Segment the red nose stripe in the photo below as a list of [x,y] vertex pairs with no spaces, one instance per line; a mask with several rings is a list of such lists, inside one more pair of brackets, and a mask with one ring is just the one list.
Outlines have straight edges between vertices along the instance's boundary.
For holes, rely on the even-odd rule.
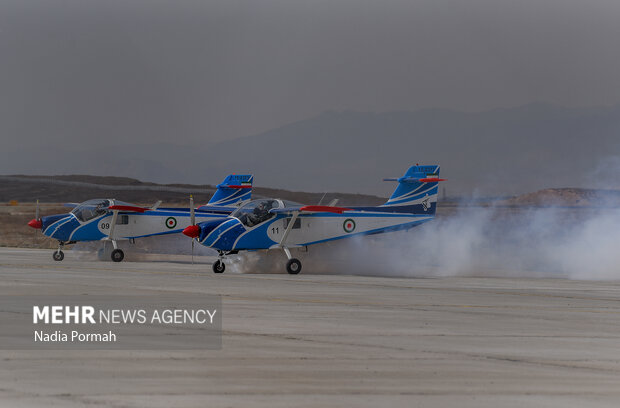
[[42,224],[41,220],[33,219],[30,221],[29,221],[27,225],[31,227],[36,229],[40,229],[42,228]]
[[195,238],[199,236],[200,234],[200,227],[196,225],[190,225],[184,229],[182,233],[187,236],[191,238]]

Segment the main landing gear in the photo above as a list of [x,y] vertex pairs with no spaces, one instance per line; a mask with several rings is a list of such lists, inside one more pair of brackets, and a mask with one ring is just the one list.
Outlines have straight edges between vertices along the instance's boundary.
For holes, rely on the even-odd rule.
[[109,252],[107,245],[107,241],[103,240],[103,246],[98,252],[98,259],[104,261],[108,256],[114,262],[119,262],[123,261],[124,257],[124,253],[122,249],[118,248],[116,241],[112,239],[113,250]]
[[123,261],[124,257],[124,252],[120,249],[114,249],[111,253],[111,258],[113,262],[119,262]]
[[301,263],[298,259],[294,258],[292,258],[289,248],[288,248],[284,246],[282,248],[284,251],[288,259],[286,266],[286,269],[289,274],[299,274],[302,268],[302,264]]
[[[299,274],[302,268],[301,262],[297,259],[292,257],[290,251],[287,247],[282,247],[288,259],[286,265],[286,269],[289,274]],[[238,251],[229,251],[231,252],[218,251],[219,255],[217,260],[213,263],[212,268],[213,272],[219,274],[224,273],[225,269],[225,265],[224,260],[225,256],[238,253]]]
[[286,265],[287,272],[290,274],[298,274],[301,270],[302,266],[300,261],[299,260],[295,258],[290,258],[292,259],[289,259]]

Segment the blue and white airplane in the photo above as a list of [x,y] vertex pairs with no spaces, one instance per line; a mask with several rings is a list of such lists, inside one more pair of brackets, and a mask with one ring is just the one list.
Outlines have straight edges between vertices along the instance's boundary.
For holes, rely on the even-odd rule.
[[[59,247],[53,254],[53,259],[60,262],[65,258],[61,249],[65,245],[83,241],[105,241],[111,241],[113,249],[110,255],[114,263],[124,260],[124,252],[118,248],[117,240],[133,240],[144,237],[177,233],[182,231],[188,226],[197,223],[224,219],[237,208],[251,200],[253,175],[228,175],[218,187],[211,200],[207,204],[194,209],[193,198],[190,197],[190,208],[158,208],[160,202],[149,208],[140,207],[114,199],[92,199],[76,205],[70,213],[52,215],[40,218],[37,216],[27,224],[31,227],[42,230],[43,234],[59,241]],[[104,254],[102,249],[100,255]]]
[[367,235],[412,228],[433,219],[435,215],[439,182],[444,180],[439,178],[440,167],[436,165],[426,166],[415,165],[410,168],[402,178],[384,180],[398,182],[398,186],[387,202],[381,206],[344,208],[331,206],[309,205],[305,206],[277,199],[254,200],[237,209],[227,217],[188,226],[183,233],[205,246],[218,250],[219,258],[213,265],[213,272],[220,273],[225,271],[224,257],[245,250],[258,250],[279,249],[283,251],[288,259],[286,267],[289,274],[298,274],[301,269],[301,261],[292,257],[289,248],[306,247],[315,244],[362,235]]

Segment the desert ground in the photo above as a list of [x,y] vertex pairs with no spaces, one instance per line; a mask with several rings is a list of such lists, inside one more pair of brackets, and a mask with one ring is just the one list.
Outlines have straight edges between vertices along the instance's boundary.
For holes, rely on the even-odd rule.
[[4,248],[0,250],[0,296],[39,293],[103,295],[221,294],[223,301],[223,345],[221,350],[167,351],[0,351],[0,404],[13,407],[86,406],[117,407],[193,407],[262,406],[266,407],[401,406],[521,407],[526,406],[565,407],[616,407],[619,400],[620,357],[617,352],[620,339],[620,283],[548,279],[525,279],[458,277],[412,279],[342,275],[306,275],[210,273],[209,256],[192,265],[188,257],[177,256],[173,262],[154,258],[147,262],[97,262],[76,251],[69,251],[62,264],[51,261],[49,250]]

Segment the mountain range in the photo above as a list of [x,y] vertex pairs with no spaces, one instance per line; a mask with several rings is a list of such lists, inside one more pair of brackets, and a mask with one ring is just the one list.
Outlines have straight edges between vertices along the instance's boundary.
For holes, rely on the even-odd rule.
[[437,109],[377,113],[342,111],[331,111],[255,135],[205,145],[141,144],[112,145],[101,148],[75,148],[63,145],[8,151],[0,164],[0,174],[87,174],[130,177],[154,182],[216,184],[226,173],[253,172],[256,185],[293,190],[360,193],[386,196],[394,189],[394,184],[380,182],[385,177],[398,177],[412,164],[441,164],[447,194],[464,196],[517,194],[549,187],[578,187],[619,188],[620,152],[620,106],[593,108],[567,108],[539,103],[514,108],[500,109],[477,113],[468,113]]

